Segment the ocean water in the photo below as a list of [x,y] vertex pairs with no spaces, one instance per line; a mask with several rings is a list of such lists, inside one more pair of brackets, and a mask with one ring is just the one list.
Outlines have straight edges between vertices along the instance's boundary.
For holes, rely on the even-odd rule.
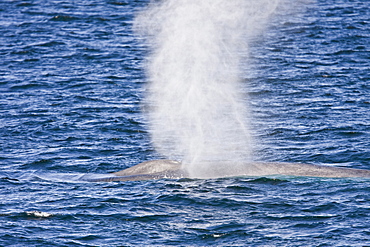
[[[242,177],[204,180],[190,179],[123,182],[86,183],[77,180],[82,174],[115,172],[149,159],[163,158],[154,148],[150,138],[149,123],[142,109],[146,83],[145,64],[149,51],[145,40],[133,32],[134,16],[148,5],[149,1],[45,1],[16,1],[4,0],[0,5],[0,246],[139,246],[150,245],[207,246],[370,246],[370,180],[284,177]],[[369,84],[370,60],[370,6],[366,0],[302,1],[295,5],[282,5],[276,15],[272,16],[265,29],[250,42],[248,63],[243,64],[242,82],[247,93],[245,104],[249,105],[251,130],[255,160],[312,163],[355,168],[370,169],[370,88]]]

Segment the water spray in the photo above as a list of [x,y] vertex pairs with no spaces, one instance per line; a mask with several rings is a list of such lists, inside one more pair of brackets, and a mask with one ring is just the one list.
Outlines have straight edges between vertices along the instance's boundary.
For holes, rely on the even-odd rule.
[[258,32],[264,26],[267,19],[275,10],[279,1],[275,0],[258,1],[252,0],[163,0],[150,3],[147,9],[141,12],[136,19],[136,28],[147,38],[151,50],[147,66],[148,85],[145,103],[150,126],[151,137],[156,150],[167,158],[181,160],[190,174],[199,177],[206,174],[212,169],[222,173],[224,169],[230,169],[229,165],[222,168],[222,160],[228,164],[244,162],[251,159],[252,141],[248,122],[249,118],[247,96],[243,87],[240,65],[242,60],[247,59],[248,40]]

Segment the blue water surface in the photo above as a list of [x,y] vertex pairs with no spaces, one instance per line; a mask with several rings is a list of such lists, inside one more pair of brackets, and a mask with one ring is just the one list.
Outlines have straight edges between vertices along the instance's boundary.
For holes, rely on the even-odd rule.
[[[236,178],[201,180],[189,179],[100,183],[78,182],[76,178],[85,173],[106,173],[120,170],[146,160],[162,158],[151,145],[147,122],[141,108],[147,79],[144,71],[148,48],[144,40],[133,32],[133,19],[136,13],[149,4],[149,0],[91,1],[4,0],[0,5],[0,246],[121,246],[168,245],[191,246],[370,246],[370,180],[282,177]],[[251,41],[250,60],[243,70],[243,82],[250,96],[245,101],[250,108],[255,160],[298,162],[370,169],[370,44],[370,7],[367,0],[318,0],[304,1],[288,14],[280,12],[270,20],[267,29]]]

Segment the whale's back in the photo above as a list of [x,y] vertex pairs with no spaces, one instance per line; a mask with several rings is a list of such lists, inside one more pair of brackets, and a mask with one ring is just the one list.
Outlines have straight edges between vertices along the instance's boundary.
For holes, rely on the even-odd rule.
[[113,173],[114,175],[119,176],[126,176],[142,174],[155,174],[157,173],[175,171],[181,169],[181,163],[177,161],[171,160],[150,160],[152,161],[147,161],[126,169]]

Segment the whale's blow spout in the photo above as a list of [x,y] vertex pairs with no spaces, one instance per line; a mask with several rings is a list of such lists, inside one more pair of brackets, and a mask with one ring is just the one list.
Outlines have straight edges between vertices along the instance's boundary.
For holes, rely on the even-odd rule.
[[146,98],[150,130],[156,150],[166,157],[173,159],[183,160],[191,174],[198,175],[201,170],[205,172],[213,167],[198,169],[203,160],[226,160],[237,162],[250,160],[251,152],[251,141],[245,90],[240,82],[240,65],[242,60],[246,58],[247,42],[248,38],[256,33],[264,24],[269,15],[274,11],[277,5],[278,0],[263,0],[259,1],[245,0],[164,0],[162,1],[152,1],[148,8],[139,15],[136,20],[136,28],[147,36],[152,50],[151,55],[148,60],[148,77],[150,81]]

